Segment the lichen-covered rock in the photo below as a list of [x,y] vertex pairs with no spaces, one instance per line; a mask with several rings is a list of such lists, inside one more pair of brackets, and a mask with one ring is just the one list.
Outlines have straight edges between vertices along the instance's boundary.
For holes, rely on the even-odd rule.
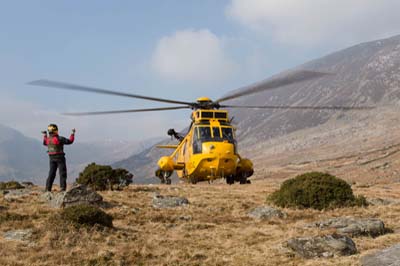
[[15,189],[11,190],[5,190],[8,192],[4,195],[4,199],[8,201],[12,201],[18,199],[26,197],[32,194],[34,192],[30,189]]
[[153,199],[152,204],[154,208],[172,208],[182,206],[190,204],[189,203],[188,199],[182,197],[170,196],[164,196],[156,194],[156,195],[153,196]]
[[97,205],[101,204],[103,200],[102,196],[97,193],[89,188],[83,185],[79,185],[74,187],[70,191],[56,193],[48,192],[43,193],[40,198],[54,208],[60,208],[83,204],[90,205]]
[[4,233],[3,236],[6,240],[13,241],[28,241],[29,239],[32,235],[32,229],[26,229],[24,230],[17,230],[9,231]]
[[385,226],[383,222],[379,219],[373,218],[365,218],[343,217],[336,218],[330,219],[323,221],[317,222],[313,225],[322,229],[336,229],[336,233],[352,236],[358,236],[365,235],[374,237],[385,234],[386,232]]
[[274,218],[283,218],[287,217],[287,214],[278,209],[268,206],[260,206],[250,211],[248,214],[249,217],[262,220],[266,220]]
[[23,181],[25,182],[21,182],[22,185],[27,188],[30,188],[35,186],[34,183],[27,181]]
[[346,236],[338,235],[335,234],[331,235],[311,237],[307,237],[295,238],[288,240],[286,244],[288,248],[289,248],[301,257],[310,259],[311,258],[325,257],[326,258],[338,256],[345,256],[355,254],[357,251],[355,244],[352,239]]
[[364,266],[400,266],[400,244],[398,244],[383,250],[376,252],[376,253],[364,256],[361,259],[361,265]]
[[391,199],[373,198],[369,199],[367,199],[367,201],[369,205],[378,206],[382,206],[391,205],[400,204],[400,202],[399,200]]

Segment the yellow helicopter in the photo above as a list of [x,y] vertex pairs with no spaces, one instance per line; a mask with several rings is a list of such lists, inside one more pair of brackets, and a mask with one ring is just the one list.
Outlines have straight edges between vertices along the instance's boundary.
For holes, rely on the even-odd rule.
[[214,101],[206,97],[198,98],[196,102],[189,102],[165,99],[96,88],[49,80],[38,80],[27,83],[31,85],[89,92],[135,98],[172,104],[177,104],[179,106],[154,108],[108,111],[68,113],[64,114],[77,116],[86,115],[98,115],[141,112],[174,110],[181,109],[192,109],[191,124],[186,134],[181,134],[172,129],[168,130],[168,135],[175,138],[180,142],[176,145],[162,145],[157,147],[174,150],[170,156],[161,157],[158,163],[159,168],[156,172],[156,176],[164,183],[170,184],[173,171],[182,179],[194,184],[200,181],[211,181],[221,178],[225,178],[227,184],[239,183],[244,184],[251,183],[248,179],[254,173],[253,164],[249,159],[241,157],[237,150],[237,142],[235,136],[235,129],[232,124],[227,110],[220,110],[223,108],[283,109],[312,110],[335,110],[370,109],[370,107],[350,107],[332,106],[326,107],[304,106],[241,106],[220,104],[223,102],[263,91],[276,89],[290,84],[323,77],[331,74],[305,70],[298,70],[285,75],[267,80],[239,90],[227,96]]

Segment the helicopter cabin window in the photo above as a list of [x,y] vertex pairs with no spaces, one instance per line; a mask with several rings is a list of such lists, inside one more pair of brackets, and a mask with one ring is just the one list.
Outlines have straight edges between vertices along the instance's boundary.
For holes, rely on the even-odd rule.
[[202,118],[213,118],[213,112],[202,112]]
[[223,112],[215,112],[215,118],[218,119],[226,119],[227,117],[227,113]]

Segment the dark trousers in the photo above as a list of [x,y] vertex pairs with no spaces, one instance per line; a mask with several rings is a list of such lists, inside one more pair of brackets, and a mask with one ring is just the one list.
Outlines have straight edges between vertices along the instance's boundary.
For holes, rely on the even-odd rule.
[[55,180],[57,169],[59,169],[60,180],[60,184],[61,190],[65,191],[67,186],[66,182],[67,178],[67,175],[66,160],[64,155],[52,155],[50,156],[49,157],[49,167],[50,165],[49,174],[46,183],[46,189],[47,191],[51,191],[54,180]]

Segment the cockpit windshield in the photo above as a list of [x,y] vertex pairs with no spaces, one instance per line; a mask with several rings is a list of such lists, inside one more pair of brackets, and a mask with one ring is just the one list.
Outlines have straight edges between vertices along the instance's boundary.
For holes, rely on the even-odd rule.
[[206,126],[200,125],[202,126],[198,126],[194,129],[193,148],[193,152],[194,154],[201,153],[202,151],[202,143],[205,142],[228,142],[234,144],[235,147],[236,142],[235,144],[233,129],[232,127],[214,127]]
[[210,140],[212,139],[210,127],[206,126],[208,127],[198,127],[199,134],[198,137],[199,139],[204,141],[205,140]]
[[227,140],[228,142],[232,142],[233,144],[234,140],[233,129],[229,127],[223,127],[221,128],[222,134],[222,136],[223,140]]

